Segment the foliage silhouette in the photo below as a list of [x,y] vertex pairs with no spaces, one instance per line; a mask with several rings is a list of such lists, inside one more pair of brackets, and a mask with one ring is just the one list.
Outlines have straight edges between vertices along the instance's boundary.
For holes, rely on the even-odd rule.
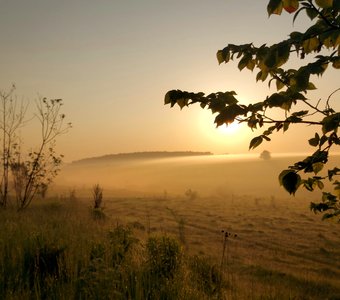
[[[177,104],[181,108],[197,103],[203,108],[209,108],[214,115],[216,112],[215,122],[217,126],[227,125],[233,122],[246,123],[251,130],[261,128],[265,129],[262,134],[254,138],[250,142],[249,149],[254,149],[265,141],[271,141],[270,137],[274,132],[287,131],[292,124],[304,124],[316,126],[318,130],[312,138],[308,139],[309,144],[316,149],[310,156],[282,171],[279,177],[279,183],[291,194],[295,194],[301,185],[309,191],[313,191],[317,188],[323,190],[325,181],[330,181],[334,188],[332,192],[322,192],[320,203],[311,203],[311,211],[324,213],[323,218],[329,218],[334,217],[340,221],[340,181],[335,179],[340,175],[340,169],[336,167],[320,174],[328,159],[331,148],[340,145],[340,139],[338,135],[338,129],[340,121],[340,113],[331,106],[331,99],[340,88],[334,91],[325,99],[315,102],[306,97],[307,91],[317,89],[310,79],[314,75],[321,76],[330,65],[336,69],[340,69],[340,1],[334,0],[270,0],[267,6],[269,16],[273,14],[280,15],[283,10],[294,14],[293,23],[301,12],[305,12],[313,24],[304,32],[291,32],[289,38],[271,46],[265,45],[257,47],[251,43],[240,45],[228,44],[224,49],[216,51],[219,64],[226,63],[234,59],[239,59],[238,66],[239,70],[248,69],[252,71],[257,70],[256,81],[268,81],[268,85],[275,83],[277,91],[267,96],[263,101],[246,105],[239,103],[235,91],[218,92],[207,95],[201,92],[196,93],[177,90],[169,90],[165,96],[165,103],[172,107]],[[317,55],[297,69],[284,69],[283,67],[290,59],[290,55],[295,52],[302,62],[308,56]],[[278,109],[282,109],[284,117],[277,119],[269,114]],[[302,172],[307,174],[306,179],[299,176]]]

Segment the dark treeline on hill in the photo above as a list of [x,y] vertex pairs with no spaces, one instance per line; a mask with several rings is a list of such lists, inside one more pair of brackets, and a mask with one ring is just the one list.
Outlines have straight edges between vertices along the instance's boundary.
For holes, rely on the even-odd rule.
[[124,153],[112,154],[101,156],[89,158],[81,159],[82,160],[73,161],[72,164],[95,163],[100,162],[120,160],[143,159],[158,159],[163,158],[184,157],[193,156],[210,155],[214,154],[210,152],[204,152],[182,151],[175,151],[171,152],[165,151],[151,151],[149,152],[142,152]]

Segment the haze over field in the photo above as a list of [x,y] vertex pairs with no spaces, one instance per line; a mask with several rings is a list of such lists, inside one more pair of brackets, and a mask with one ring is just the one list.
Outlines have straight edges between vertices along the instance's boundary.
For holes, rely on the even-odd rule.
[[[99,183],[103,186],[106,195],[130,195],[137,196],[150,195],[154,196],[175,195],[184,195],[186,191],[190,189],[202,196],[210,196],[229,197],[233,194],[238,195],[263,196],[267,197],[280,195],[287,198],[288,196],[278,184],[278,174],[292,164],[303,157],[295,154],[287,155],[288,154],[275,155],[269,160],[260,159],[257,154],[243,155],[201,155],[191,156],[167,153],[146,153],[142,154],[122,155],[95,158],[74,162],[65,166],[56,181],[56,187],[60,188],[64,187],[67,194],[70,188],[74,188],[79,196],[89,196],[94,183]],[[311,194],[300,190],[296,196],[306,196],[310,199],[318,199],[319,193]],[[338,155],[330,158],[329,167],[335,166],[339,159]]]
[[[286,38],[290,31],[306,29],[308,23],[302,13],[293,25],[291,16],[285,14],[268,18],[266,11],[267,0],[218,1],[188,0],[161,1],[157,0],[134,1],[98,0],[52,1],[40,0],[26,1],[13,0],[0,2],[0,33],[2,44],[0,51],[1,72],[0,77],[1,89],[8,89],[12,83],[16,83],[18,96],[33,102],[37,94],[51,98],[62,98],[65,104],[64,111],[75,128],[61,138],[57,150],[64,154],[67,161],[113,153],[143,151],[172,151],[176,150],[211,151],[218,154],[247,152],[249,140],[259,132],[252,133],[246,128],[222,129],[216,130],[210,112],[194,107],[189,110],[170,109],[162,104],[166,92],[171,89],[208,92],[235,90],[240,100],[246,103],[263,100],[268,93],[268,84],[256,83],[252,72],[238,72],[236,63],[218,66],[215,53],[229,43],[238,44],[252,42],[257,45],[274,43]],[[284,135],[276,134],[271,143],[260,146],[259,151],[267,149],[273,152],[306,152],[310,150],[308,143],[301,140],[301,135],[313,136],[314,128],[302,126]],[[309,97],[316,100],[326,97],[338,86],[338,77],[330,69],[321,80],[313,79],[319,90],[309,92]],[[26,130],[33,145],[37,137],[34,126]],[[333,107],[339,109],[339,103]]]

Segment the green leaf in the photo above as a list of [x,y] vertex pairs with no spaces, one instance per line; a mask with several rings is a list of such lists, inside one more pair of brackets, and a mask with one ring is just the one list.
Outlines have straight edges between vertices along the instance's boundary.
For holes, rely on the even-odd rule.
[[291,33],[290,36],[291,40],[295,42],[300,42],[303,38],[303,34],[299,32],[295,31]]
[[312,20],[315,19],[318,15],[318,11],[316,9],[312,8],[307,8],[306,11],[307,16]]
[[278,58],[276,49],[270,49],[270,50],[264,61],[265,66],[270,69],[275,68],[278,62]]
[[330,170],[328,170],[328,176],[330,181],[332,181],[334,175],[339,175],[340,173],[340,169],[336,167]]
[[252,72],[255,67],[256,63],[254,59],[250,59],[252,60],[249,60],[246,67],[247,67],[247,69],[251,70]]
[[340,57],[336,57],[336,58],[332,60],[332,66],[336,69],[340,69]]
[[285,170],[280,173],[279,178],[280,184],[291,194],[295,195],[295,193],[297,190],[299,186],[301,181],[301,177],[296,172],[289,170]]
[[268,5],[267,6],[267,11],[269,16],[273,14],[281,15],[280,14],[282,13],[283,5],[282,0],[270,0]]
[[276,86],[277,90],[280,90],[281,89],[285,86],[283,82],[282,81],[277,79],[276,82]]
[[318,188],[321,190],[324,188],[324,185],[322,181],[318,180],[317,183]]
[[171,100],[170,96],[171,92],[169,90],[165,95],[164,102],[165,106],[166,104],[170,104],[171,102]]
[[248,63],[252,60],[252,56],[249,54],[245,54],[239,62],[238,67],[240,71],[244,68],[247,67]]
[[324,135],[323,135],[320,140],[319,145],[320,143],[320,148],[328,139],[328,137]]
[[309,82],[307,88],[307,90],[313,90],[317,89],[313,83],[311,82]]
[[180,107],[181,109],[185,106],[187,106],[188,102],[188,100],[184,98],[179,98],[181,99],[177,99],[177,103]]
[[214,121],[217,126],[220,126],[224,124],[229,124],[233,122],[238,115],[244,114],[244,112],[245,112],[243,108],[236,104],[233,104],[226,107],[216,116],[215,121]]
[[319,142],[319,140],[314,138],[310,139],[308,141],[310,145],[314,147],[318,146]]
[[315,0],[316,3],[319,7],[324,8],[328,8],[332,7],[333,3],[333,0]]
[[295,90],[296,91],[303,91],[307,90],[309,83],[309,79],[310,75],[306,69],[301,69],[296,73],[294,77],[291,78],[290,82],[291,88]]
[[217,54],[216,54],[219,65],[220,64],[225,61],[222,50],[218,50]]
[[318,146],[319,144],[320,138],[318,134],[316,133],[315,132],[315,137],[308,140],[309,144],[314,147]]
[[258,137],[253,138],[250,143],[249,148],[249,150],[254,149],[260,145],[263,141],[263,140],[262,136],[258,136]]
[[259,71],[259,72],[256,77],[256,81],[262,80],[260,81],[265,81],[268,76],[269,72],[268,74],[268,71],[263,70]]
[[289,122],[285,122],[283,125],[283,132],[285,132],[289,129],[290,123]]
[[319,45],[320,45],[319,40],[317,37],[313,37],[313,38],[308,39],[304,41],[302,45],[305,53],[309,53],[318,49]]
[[280,92],[281,93],[275,93],[270,96],[266,101],[269,107],[269,108],[276,107],[282,107],[285,102],[290,100],[284,95],[284,94]]
[[269,48],[264,59],[264,65],[269,69],[271,69],[279,67],[286,63],[289,57],[290,53],[290,43],[287,42],[289,41],[284,41],[277,44],[275,44]]
[[318,162],[313,164],[312,165],[313,171],[315,174],[315,175],[317,174],[323,169],[324,165],[322,162]]
[[278,57],[277,61],[278,61],[277,65],[278,67],[282,65],[288,61],[290,53],[290,50],[291,44],[286,41],[277,44],[277,53]]
[[326,133],[335,130],[333,131],[337,131],[338,128],[340,123],[340,113],[336,113],[330,116],[325,117],[322,121],[323,127],[322,125],[322,130],[325,135]]

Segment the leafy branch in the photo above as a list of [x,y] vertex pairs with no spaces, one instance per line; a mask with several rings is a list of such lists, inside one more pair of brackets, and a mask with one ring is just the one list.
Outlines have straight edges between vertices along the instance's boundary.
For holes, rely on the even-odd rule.
[[[310,146],[317,147],[316,151],[310,156],[281,172],[279,179],[280,184],[291,194],[295,194],[301,185],[310,191],[314,191],[315,187],[324,188],[323,181],[327,180],[333,183],[334,189],[333,193],[324,192],[320,203],[311,205],[313,211],[327,211],[326,218],[340,216],[340,192],[339,181],[333,179],[339,175],[339,169],[328,170],[328,175],[324,176],[317,175],[328,161],[329,153],[332,147],[340,145],[340,139],[337,134],[340,121],[340,112],[336,112],[330,105],[330,99],[340,88],[331,93],[324,101],[324,109],[320,108],[321,98],[314,104],[305,96],[309,90],[317,89],[310,79],[314,75],[321,77],[330,65],[336,69],[340,69],[340,1],[326,0],[270,0],[267,7],[268,15],[281,14],[284,9],[289,13],[295,12],[293,22],[303,10],[313,23],[305,32],[292,32],[287,39],[271,46],[263,45],[257,48],[251,43],[240,45],[229,44],[221,50],[217,50],[217,59],[219,64],[229,62],[237,58],[239,71],[246,69],[253,71],[257,68],[256,81],[264,81],[269,80],[268,85],[275,81],[277,91],[267,96],[263,101],[246,105],[239,103],[236,97],[236,92],[232,91],[212,93],[208,95],[177,90],[168,91],[165,96],[165,104],[172,107],[176,105],[182,108],[199,103],[202,109],[206,108],[216,115],[214,123],[218,126],[227,125],[233,122],[246,123],[251,130],[266,127],[262,134],[250,140],[249,150],[257,147],[264,141],[270,141],[270,135],[279,131],[287,131],[291,124],[317,125],[319,130],[314,137],[308,140]],[[284,65],[289,61],[291,52],[296,52],[302,62],[306,55],[317,54],[312,62],[306,64],[296,69],[283,69]],[[275,109],[282,109],[286,118],[281,120],[271,117],[270,113]],[[309,173],[314,172],[316,175],[303,180],[298,173]],[[307,106],[307,110],[292,110],[301,104]]]

